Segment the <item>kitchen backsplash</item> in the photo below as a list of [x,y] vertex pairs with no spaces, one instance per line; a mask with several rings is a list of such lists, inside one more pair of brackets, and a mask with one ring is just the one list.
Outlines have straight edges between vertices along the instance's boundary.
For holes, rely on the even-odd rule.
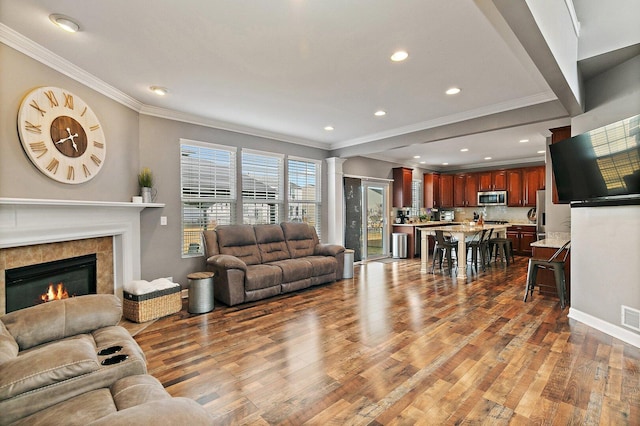
[[527,214],[531,208],[529,207],[518,207],[496,206],[486,206],[484,207],[476,207],[454,208],[455,214],[455,221],[469,221],[473,219],[473,213],[475,212],[483,215],[484,220],[506,220],[511,223],[526,224],[535,224],[527,218]]

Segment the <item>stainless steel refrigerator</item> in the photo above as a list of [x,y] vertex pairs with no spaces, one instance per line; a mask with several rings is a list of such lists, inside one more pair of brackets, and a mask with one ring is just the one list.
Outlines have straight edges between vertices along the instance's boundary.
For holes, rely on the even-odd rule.
[[537,239],[540,240],[546,238],[545,223],[546,219],[545,208],[545,190],[540,190],[536,192],[536,225]]

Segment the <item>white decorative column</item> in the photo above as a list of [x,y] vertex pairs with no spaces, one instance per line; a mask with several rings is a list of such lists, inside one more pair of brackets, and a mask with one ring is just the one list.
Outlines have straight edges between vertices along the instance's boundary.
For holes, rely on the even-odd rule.
[[343,178],[343,163],[347,160],[337,157],[326,158],[327,166],[327,192],[328,196],[327,205],[328,216],[327,221],[327,233],[328,243],[344,245],[344,201]]

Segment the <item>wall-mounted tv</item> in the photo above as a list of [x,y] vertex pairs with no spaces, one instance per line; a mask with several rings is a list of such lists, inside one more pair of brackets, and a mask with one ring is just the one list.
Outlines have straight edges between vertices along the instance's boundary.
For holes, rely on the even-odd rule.
[[640,204],[640,114],[550,145],[550,150],[556,186],[560,203],[569,203],[573,206],[584,206]]

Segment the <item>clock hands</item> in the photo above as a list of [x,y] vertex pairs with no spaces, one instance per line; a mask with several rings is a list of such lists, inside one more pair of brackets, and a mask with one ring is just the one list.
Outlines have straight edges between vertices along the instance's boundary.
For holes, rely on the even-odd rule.
[[63,143],[68,140],[71,140],[73,148],[74,148],[77,153],[78,151],[77,144],[75,143],[74,138],[77,137],[78,137],[78,133],[76,133],[72,135],[71,132],[70,128],[66,128],[67,131],[69,135],[68,137],[60,139],[60,140],[54,143],[59,144]]

